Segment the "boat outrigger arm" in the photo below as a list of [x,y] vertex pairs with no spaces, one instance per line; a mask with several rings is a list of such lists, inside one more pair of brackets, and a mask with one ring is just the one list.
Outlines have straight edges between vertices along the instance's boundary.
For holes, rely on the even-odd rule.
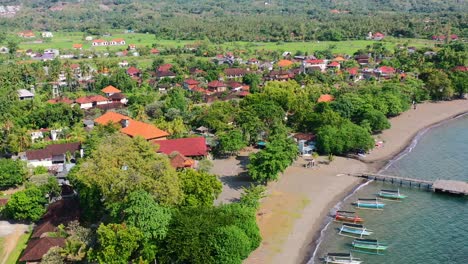
[[[355,224],[343,223],[338,234],[344,236],[346,236],[356,238],[356,236],[354,236],[343,234],[343,232],[357,235],[359,238],[363,238],[363,236],[372,234],[372,230],[370,230],[359,224]],[[351,229],[352,230],[347,230],[347,229]]]

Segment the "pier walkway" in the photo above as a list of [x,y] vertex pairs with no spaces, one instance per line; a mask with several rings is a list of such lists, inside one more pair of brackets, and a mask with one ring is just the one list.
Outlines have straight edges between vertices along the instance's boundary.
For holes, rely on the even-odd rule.
[[381,181],[390,183],[394,184],[398,184],[401,186],[406,185],[410,187],[415,187],[422,188],[436,192],[448,193],[452,194],[463,195],[468,195],[468,182],[459,181],[451,180],[438,180],[434,181],[418,179],[414,178],[409,178],[397,176],[379,174],[369,173],[362,173],[358,174],[348,174],[351,176],[363,178],[371,180]]

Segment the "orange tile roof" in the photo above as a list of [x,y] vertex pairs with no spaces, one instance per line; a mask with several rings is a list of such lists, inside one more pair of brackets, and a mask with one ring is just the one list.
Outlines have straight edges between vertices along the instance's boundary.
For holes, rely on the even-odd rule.
[[113,112],[108,112],[103,115],[95,119],[94,122],[102,125],[106,125],[110,123],[114,123],[118,124],[121,120],[125,119],[129,119],[129,126],[121,128],[121,132],[128,135],[132,137],[140,136],[148,140],[154,139],[163,138],[170,135],[165,131],[161,130],[153,125],[138,121],[121,114]]
[[292,65],[293,63],[292,61],[288,60],[281,60],[278,62],[278,66],[281,67],[288,67]]
[[175,156],[170,159],[170,162],[173,167],[177,169],[178,168],[190,168],[194,167],[195,163],[196,162],[192,159],[186,157],[179,153],[178,152]]
[[83,47],[83,44],[73,44],[73,48],[75,49],[79,49]]
[[104,93],[121,93],[121,90],[120,90],[115,87],[111,85],[110,85],[106,87],[101,90]]
[[79,104],[84,104],[98,102],[104,102],[109,100],[107,98],[100,95],[89,95],[91,96],[87,96],[81,97],[76,99],[75,102]]
[[324,94],[322,95],[321,95],[317,101],[317,102],[321,103],[319,102],[330,102],[334,100],[334,97],[332,95],[328,94]]
[[126,41],[122,38],[117,38],[112,41],[116,42],[121,42]]

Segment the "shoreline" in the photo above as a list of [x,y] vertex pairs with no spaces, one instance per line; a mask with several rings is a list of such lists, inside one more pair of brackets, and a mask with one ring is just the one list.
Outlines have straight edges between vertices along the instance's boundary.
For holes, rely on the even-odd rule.
[[[360,159],[358,160],[368,165],[369,171],[377,173],[386,168],[393,162],[398,160],[411,151],[407,151],[419,137],[424,135],[431,130],[441,125],[455,120],[468,114],[468,109],[447,118],[428,125],[415,132],[409,140],[407,140],[403,147],[388,156],[388,157],[377,160],[370,160]],[[325,214],[320,230],[316,231],[311,242],[307,245],[301,248],[302,256],[304,256],[299,263],[307,264],[313,256],[319,245],[319,240],[322,236],[324,230],[330,222]],[[355,186],[350,190],[344,190],[339,200],[335,200],[328,208],[334,208],[336,207],[362,187],[367,181],[364,180]],[[416,146],[417,142],[413,145]]]
[[[310,259],[319,242],[322,231],[329,222],[329,214],[332,209],[340,205],[343,200],[362,186],[365,181],[353,177],[354,181],[344,180],[346,176],[338,184],[333,177],[342,174],[369,171],[376,173],[409,149],[414,141],[432,128],[455,119],[468,113],[468,100],[456,100],[436,103],[428,102],[419,105],[417,110],[411,109],[390,120],[392,127],[375,136],[376,139],[384,141],[384,147],[372,150],[368,156],[362,159],[352,161],[348,158],[338,158],[329,167],[319,168],[311,174],[326,178],[318,188],[328,188],[333,187],[335,192],[327,192],[323,198],[324,193],[311,191],[309,195],[312,199],[321,198],[318,203],[306,206],[298,219],[294,223],[292,229],[288,231],[288,236],[277,252],[268,251],[269,240],[262,244],[244,263],[307,263]],[[290,185],[295,186],[295,183],[286,183],[286,181],[298,181],[289,176],[290,172],[286,171],[278,183],[273,186],[273,191],[288,190]],[[274,254],[269,262],[265,257],[266,252]],[[299,183],[305,185],[317,184],[317,181]],[[262,231],[262,223],[258,224]],[[259,250],[264,254],[256,254]]]

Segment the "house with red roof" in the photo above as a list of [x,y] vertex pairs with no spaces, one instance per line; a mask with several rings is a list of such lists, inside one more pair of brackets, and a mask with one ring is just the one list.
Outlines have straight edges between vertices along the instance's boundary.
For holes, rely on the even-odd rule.
[[334,98],[332,95],[328,94],[322,94],[318,99],[317,101],[318,103],[323,102],[331,102],[335,99]]
[[232,91],[241,91],[244,86],[243,84],[238,82],[233,81],[229,81],[227,82],[226,83],[227,87]]
[[225,69],[224,71],[225,77],[229,79],[240,78],[244,77],[247,73],[248,72],[244,69],[240,68],[227,68],[229,69]]
[[327,62],[326,60],[316,59],[307,59],[309,60],[305,60],[302,62],[301,71],[305,73],[310,73],[314,71],[318,71],[323,72],[327,69]]
[[453,68],[452,71],[455,72],[457,71],[464,72],[468,71],[468,66],[457,66]]
[[346,69],[346,71],[349,75],[349,78],[353,80],[354,81],[361,79],[361,75],[359,73],[359,69],[358,67],[354,67],[352,68]]
[[159,146],[158,152],[163,154],[169,155],[174,152],[177,152],[181,154],[186,157],[203,157],[207,156],[208,152],[208,148],[206,144],[206,139],[203,137],[195,137],[193,138],[184,138],[165,140],[151,141]]
[[109,45],[108,41],[101,39],[97,39],[92,41],[92,46],[105,46]]
[[171,64],[164,64],[160,66],[159,66],[157,70],[159,72],[164,71],[168,71],[174,66]]
[[26,31],[22,31],[18,33],[18,37],[19,36],[23,38],[35,38],[35,35],[33,31],[31,30],[24,30]]
[[200,83],[199,81],[192,79],[186,79],[183,84],[183,87],[188,90],[190,90],[195,87],[199,85]]
[[376,32],[376,33],[372,35],[372,39],[375,40],[381,40],[385,38],[385,35],[379,32]]
[[117,124],[121,127],[120,132],[127,135],[131,137],[141,136],[147,140],[165,140],[169,133],[158,128],[153,125],[132,119],[130,117],[114,112],[106,112],[105,114],[95,119],[94,122],[99,125]]
[[117,88],[111,85],[110,85],[106,87],[101,90],[102,92],[106,94],[107,98],[108,97],[112,95],[118,93],[122,93],[120,92],[122,91]]
[[196,161],[192,159],[188,158],[183,155],[179,153],[174,154],[176,155],[170,155],[170,165],[176,169],[193,168],[195,168],[196,164]]
[[95,107],[99,105],[103,105],[111,103],[109,102],[111,101],[107,98],[103,96],[99,95],[89,95],[91,96],[86,96],[78,98],[75,101],[75,103],[79,104],[81,109],[89,109]]
[[378,68],[373,72],[377,73],[377,76],[387,78],[393,77],[396,72],[396,71],[393,67],[387,66],[382,66]]
[[330,69],[334,69],[339,70],[341,65],[340,64],[340,63],[336,61],[333,61],[327,65],[327,68]]
[[127,72],[127,74],[131,77],[140,77],[141,73],[141,71],[137,68],[132,66],[128,68],[126,72]]
[[72,48],[78,50],[82,50],[83,46],[83,44],[74,44],[73,43]]
[[221,81],[217,80],[215,80],[210,82],[209,82],[207,86],[209,91],[214,92],[223,92],[227,90],[227,87],[225,83]]
[[118,45],[125,45],[126,43],[126,41],[122,38],[116,38],[118,39],[114,39],[109,42],[109,45],[115,46]]
[[153,47],[150,51],[150,53],[155,55],[160,53],[160,51],[158,49],[154,48]]

